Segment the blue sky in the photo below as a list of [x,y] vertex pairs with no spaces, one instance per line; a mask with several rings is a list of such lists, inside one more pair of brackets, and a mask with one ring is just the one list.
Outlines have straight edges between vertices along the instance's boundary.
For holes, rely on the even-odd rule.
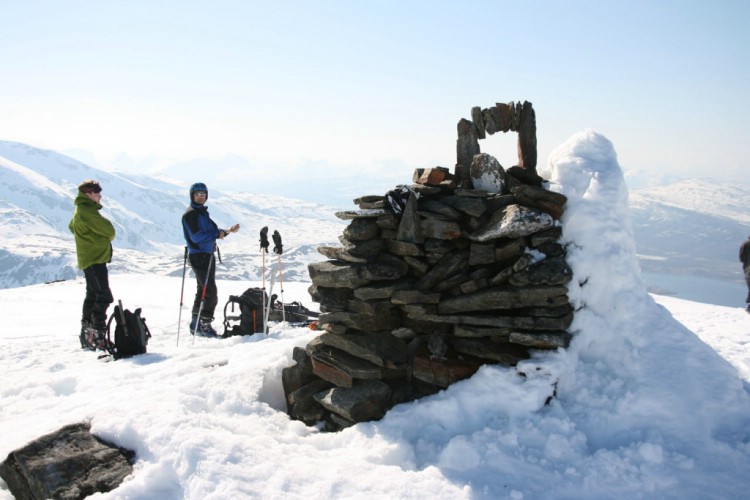
[[[745,133],[750,111],[750,32],[745,25],[750,16],[750,3],[743,1],[471,1],[273,1],[0,1],[0,62],[0,140],[14,140],[60,151],[86,150],[107,165],[120,153],[149,159],[141,167],[172,161],[240,155],[257,168],[271,165],[276,173],[305,162],[397,174],[408,180],[414,167],[454,166],[456,123],[476,105],[487,107],[497,102],[530,100],[536,109],[540,165],[545,163],[551,150],[582,129],[593,128],[613,141],[623,169],[742,180],[750,149]],[[506,168],[516,163],[515,134],[497,134],[481,142],[482,150],[495,155]]]

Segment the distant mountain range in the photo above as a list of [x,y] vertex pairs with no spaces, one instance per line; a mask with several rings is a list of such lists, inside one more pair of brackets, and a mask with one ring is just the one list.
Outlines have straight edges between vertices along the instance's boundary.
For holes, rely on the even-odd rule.
[[[73,212],[78,183],[85,179],[97,179],[103,186],[102,213],[113,222],[117,232],[111,272],[153,272],[169,275],[182,275],[184,259],[184,244],[181,226],[181,217],[189,203],[188,185],[199,179],[186,179],[182,185],[149,177],[110,173],[52,151],[35,148],[20,143],[0,141],[0,184],[3,194],[0,204],[0,289],[73,278],[81,274],[76,268],[75,246],[68,225]],[[220,227],[240,222],[242,230],[219,242],[222,261],[217,267],[218,276],[227,279],[260,279],[261,258],[258,232],[262,226],[269,226],[269,236],[275,229],[281,233],[284,246],[282,260],[284,280],[307,280],[307,263],[322,260],[316,249],[319,244],[336,244],[345,224],[335,216],[336,209],[318,204],[270,195],[223,192],[209,186],[208,211]],[[279,258],[273,253],[266,256],[266,265],[277,264]]]
[[[117,232],[112,272],[148,272],[176,276],[182,275],[184,255],[180,218],[188,204],[188,185],[197,180],[194,164],[179,182],[144,176],[111,173],[58,153],[14,142],[0,141],[0,184],[3,194],[0,204],[0,289],[77,277],[74,242],[68,228],[79,181],[90,178],[98,179],[103,185],[103,214],[114,222]],[[729,185],[702,179],[678,182],[667,186],[638,189],[630,193],[631,215],[641,266],[645,272],[682,276],[688,275],[742,283],[737,254],[740,243],[750,235],[750,187]],[[216,270],[223,279],[260,280],[259,229],[264,226],[281,233],[284,243],[283,263],[284,280],[307,281],[307,264],[324,259],[316,250],[317,246],[336,244],[346,224],[333,215],[339,208],[284,197],[215,190],[209,185],[209,210],[213,219],[221,226],[241,223],[241,231],[220,242],[222,261]],[[266,256],[266,265],[277,264],[276,254]],[[368,194],[368,186],[363,186],[361,195]]]
[[739,245],[750,236],[750,188],[703,179],[692,179],[665,186],[640,189],[630,193],[631,217],[642,271],[668,275],[693,276],[744,283],[738,258]]

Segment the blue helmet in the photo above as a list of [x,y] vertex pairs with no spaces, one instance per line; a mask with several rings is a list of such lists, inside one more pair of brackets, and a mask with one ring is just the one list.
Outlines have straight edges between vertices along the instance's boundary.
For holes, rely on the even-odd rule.
[[194,183],[190,188],[190,197],[191,203],[193,200],[193,196],[194,192],[198,191],[202,191],[206,192],[206,200],[208,197],[208,191],[207,187],[204,183],[200,182],[196,183]]

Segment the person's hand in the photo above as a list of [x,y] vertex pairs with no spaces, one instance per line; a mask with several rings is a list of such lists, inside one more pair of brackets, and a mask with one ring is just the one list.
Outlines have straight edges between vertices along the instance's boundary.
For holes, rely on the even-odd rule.
[[229,228],[228,231],[232,233],[234,233],[238,232],[240,228],[240,224],[235,224]]

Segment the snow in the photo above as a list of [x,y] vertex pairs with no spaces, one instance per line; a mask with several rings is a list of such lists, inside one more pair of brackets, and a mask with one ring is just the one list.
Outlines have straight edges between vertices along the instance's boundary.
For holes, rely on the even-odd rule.
[[[280,378],[295,346],[305,346],[317,332],[276,323],[269,334],[220,340],[193,338],[186,331],[188,307],[179,308],[181,278],[156,274],[111,274],[113,293],[129,308],[142,307],[153,334],[148,354],[106,364],[78,347],[79,312],[84,293],[83,279],[0,291],[1,330],[0,452],[2,456],[43,434],[70,423],[90,420],[93,433],[137,452],[134,474],[115,490],[96,498],[139,499],[281,498],[538,499],[668,498],[680,499],[747,498],[750,485],[750,376],[749,317],[742,308],[722,307],[649,294],[641,280],[627,207],[628,195],[612,144],[598,133],[586,129],[556,149],[543,176],[570,199],[562,223],[574,277],[568,290],[576,311],[571,348],[538,355],[514,368],[484,365],[476,375],[430,397],[394,407],[381,421],[362,423],[337,433],[325,433],[286,417]],[[312,306],[304,283],[284,283],[285,300]],[[220,308],[228,297],[260,283],[219,280]],[[184,295],[191,298],[195,284],[189,276]],[[0,489],[0,499],[11,498],[7,489]],[[183,314],[178,346],[178,317]]]

